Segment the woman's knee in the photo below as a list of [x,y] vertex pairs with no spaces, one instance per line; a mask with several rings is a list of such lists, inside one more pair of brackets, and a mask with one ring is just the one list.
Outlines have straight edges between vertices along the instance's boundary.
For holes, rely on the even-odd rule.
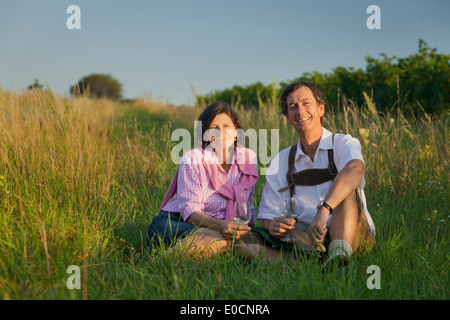
[[162,212],[153,218],[148,229],[147,236],[147,243],[150,244],[151,242],[159,244],[162,242],[167,242],[171,236],[173,227],[170,217],[166,212]]
[[224,238],[220,232],[205,228],[203,228],[190,235],[183,239],[183,243],[184,247],[188,249],[192,252],[199,252],[206,253],[207,255],[220,253],[229,250],[230,246],[230,241]]

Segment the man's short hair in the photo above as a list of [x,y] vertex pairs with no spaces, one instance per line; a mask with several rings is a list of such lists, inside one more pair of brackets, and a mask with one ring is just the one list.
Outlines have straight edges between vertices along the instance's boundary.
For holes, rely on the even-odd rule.
[[285,87],[282,92],[280,97],[282,109],[280,113],[286,116],[288,108],[287,103],[287,99],[289,95],[298,89],[305,86],[309,88],[312,92],[317,104],[324,104],[325,106],[325,97],[321,90],[316,86],[313,83],[305,81],[299,81],[292,83]]

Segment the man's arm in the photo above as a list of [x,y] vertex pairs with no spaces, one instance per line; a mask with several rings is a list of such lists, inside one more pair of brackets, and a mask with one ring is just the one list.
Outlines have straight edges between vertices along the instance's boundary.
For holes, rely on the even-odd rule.
[[[337,206],[353,192],[356,190],[364,176],[364,164],[362,160],[355,159],[348,162],[341,171],[337,175],[324,200],[333,210]],[[326,225],[330,214],[329,210],[322,206],[317,212],[308,230],[308,234],[312,243],[319,246],[323,241],[327,231]]]
[[362,160],[355,159],[348,162],[341,171],[337,175],[324,200],[327,203],[333,208],[334,208],[350,195],[350,193],[356,190],[362,180],[364,173],[364,164]]

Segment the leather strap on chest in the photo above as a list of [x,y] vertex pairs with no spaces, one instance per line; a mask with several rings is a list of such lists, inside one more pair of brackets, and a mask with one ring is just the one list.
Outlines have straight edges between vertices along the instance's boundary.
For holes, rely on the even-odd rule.
[[[292,198],[295,192],[295,185],[308,186],[313,186],[321,184],[331,180],[333,181],[338,172],[334,162],[334,154],[333,149],[328,149],[328,158],[329,164],[327,168],[317,169],[308,169],[304,170],[294,173],[295,156],[297,149],[297,143],[291,147],[288,160],[288,167],[287,176],[288,186],[282,188],[277,192],[283,192],[288,189],[290,189],[290,194]],[[332,137],[333,145],[334,147],[334,134]]]

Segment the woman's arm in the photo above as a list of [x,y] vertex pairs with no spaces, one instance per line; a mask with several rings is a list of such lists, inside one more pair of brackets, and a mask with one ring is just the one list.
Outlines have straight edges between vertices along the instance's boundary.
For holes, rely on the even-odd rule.
[[187,223],[193,224],[197,226],[200,226],[220,231],[220,219],[216,219],[204,213],[197,211],[191,214],[186,220]]
[[231,239],[235,238],[238,239],[245,234],[251,229],[249,226],[243,225],[239,225],[233,221],[228,220],[216,219],[204,213],[200,212],[193,212],[186,220],[186,222],[194,225],[212,229],[218,231],[222,233],[225,239]]

